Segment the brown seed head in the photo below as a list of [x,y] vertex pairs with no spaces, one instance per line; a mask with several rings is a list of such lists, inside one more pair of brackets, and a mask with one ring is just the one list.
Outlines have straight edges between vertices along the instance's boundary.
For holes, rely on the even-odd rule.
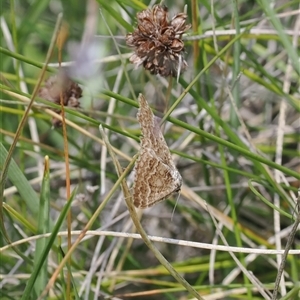
[[133,33],[129,33],[126,37],[126,41],[127,45],[135,48],[135,53],[130,57],[130,61],[138,66],[143,64],[144,68],[148,70],[153,74],[159,74],[165,77],[170,75],[176,78],[179,68],[182,72],[187,66],[186,61],[182,58],[182,54],[184,51],[184,44],[181,38],[182,34],[188,30],[191,26],[185,24],[187,16],[185,13],[180,13],[176,15],[169,22],[168,15],[168,10],[166,6],[160,5],[154,5],[152,9],[147,9],[136,14],[138,23],[136,28]]
[[[49,77],[45,82],[45,86],[39,89],[39,95],[40,97],[59,105],[61,104],[60,95],[62,95],[63,103],[64,106],[74,107],[76,108],[80,106],[79,98],[82,97],[82,89],[78,85],[78,84],[69,79],[66,74],[60,74]],[[60,120],[52,119],[52,123],[56,128],[62,126]],[[52,109],[57,113],[61,114],[61,109]]]

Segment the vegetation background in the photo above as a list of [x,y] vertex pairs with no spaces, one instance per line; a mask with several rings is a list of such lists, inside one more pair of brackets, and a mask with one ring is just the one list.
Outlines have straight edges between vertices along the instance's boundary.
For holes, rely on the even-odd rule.
[[[139,1],[11,0],[1,2],[1,32],[0,63],[1,73],[0,132],[1,260],[1,299],[38,299],[47,286],[46,299],[201,299],[275,299],[274,285],[280,299],[300,299],[300,234],[296,230],[299,222],[296,204],[300,179],[300,131],[299,54],[300,12],[299,1],[204,1],[164,1],[171,17],[187,8],[188,21],[193,26],[184,37],[188,68],[180,77],[179,82],[150,74],[141,67],[135,69],[128,59],[133,50],[126,46],[125,37],[136,26],[136,13],[154,5],[157,1]],[[111,145],[117,149],[116,157],[125,170],[139,149],[140,129],[136,119],[138,93],[143,93],[157,116],[170,115],[164,127],[164,134],[184,183],[176,206],[176,199],[169,199],[139,214],[143,228],[148,234],[161,238],[153,244],[201,296],[190,295],[180,278],[174,279],[141,238],[133,235],[136,231],[125,203],[123,190],[115,184],[119,177],[99,131],[99,123],[104,127]],[[52,126],[54,109],[60,109],[57,104],[38,97],[36,93],[45,80],[59,71],[59,61],[81,88],[80,108],[65,107],[66,126],[56,128]],[[287,257],[281,282],[275,280],[283,258],[275,250],[293,249]],[[82,240],[76,240],[83,229],[90,231]],[[132,185],[133,177],[130,173],[126,178],[128,185]],[[64,257],[72,253],[70,258],[59,267]],[[52,233],[51,237],[44,238],[43,233]]]

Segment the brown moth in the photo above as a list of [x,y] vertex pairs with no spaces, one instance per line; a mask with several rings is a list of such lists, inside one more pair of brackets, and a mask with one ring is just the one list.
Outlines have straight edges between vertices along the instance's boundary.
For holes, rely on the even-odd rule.
[[172,194],[177,193],[181,190],[182,182],[182,178],[175,165],[172,159],[171,154],[162,133],[160,129],[160,119],[153,115],[152,111],[143,95],[141,93],[138,98],[140,106],[137,116],[137,118],[140,124],[142,133],[139,156],[135,164],[135,176],[133,190],[133,199],[134,205],[138,208],[146,208],[151,206],[170,197]]

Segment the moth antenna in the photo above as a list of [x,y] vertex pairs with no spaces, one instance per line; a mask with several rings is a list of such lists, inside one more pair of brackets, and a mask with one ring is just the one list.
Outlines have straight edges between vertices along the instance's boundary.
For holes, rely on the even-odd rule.
[[176,200],[175,205],[172,212],[171,221],[173,221],[173,217],[175,212],[175,210],[177,206],[180,196],[181,193],[179,192]]

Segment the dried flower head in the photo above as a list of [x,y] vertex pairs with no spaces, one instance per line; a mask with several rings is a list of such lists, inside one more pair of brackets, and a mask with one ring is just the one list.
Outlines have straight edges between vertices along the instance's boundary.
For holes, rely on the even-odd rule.
[[147,9],[136,14],[138,23],[136,30],[126,36],[126,42],[128,46],[135,47],[135,53],[130,57],[130,61],[138,66],[143,64],[144,68],[148,70],[153,74],[159,74],[165,77],[170,75],[176,77],[179,71],[183,71],[187,66],[187,62],[182,58],[182,54],[184,51],[184,44],[181,38],[182,34],[188,30],[191,26],[185,24],[187,16],[185,13],[180,13],[176,15],[169,22],[168,15],[168,10],[166,6],[160,5],[154,5],[152,9]]
[[[80,103],[78,99],[82,96],[82,89],[78,85],[78,84],[69,79],[66,74],[60,74],[49,77],[46,81],[44,87],[40,88],[39,93],[40,97],[59,105],[61,102],[60,97],[62,93],[63,105],[65,106],[74,107],[76,108],[80,106]],[[57,119],[53,118],[51,123],[56,127],[61,127],[61,121]],[[61,114],[61,109],[53,109],[56,113]]]

